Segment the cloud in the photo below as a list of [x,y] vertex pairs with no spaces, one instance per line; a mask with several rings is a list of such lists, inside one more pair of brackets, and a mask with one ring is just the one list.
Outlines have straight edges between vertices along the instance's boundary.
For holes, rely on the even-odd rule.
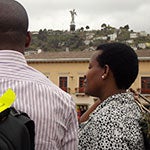
[[71,14],[70,16],[69,10],[74,9],[76,10],[77,14],[75,17],[76,26],[77,28],[84,27],[87,25],[89,25],[91,29],[100,29],[101,24],[104,23],[108,24],[112,26],[117,27],[123,26],[127,24],[129,25],[131,29],[138,31],[142,31],[144,30],[150,33],[150,27],[149,29],[150,20],[149,22],[150,16],[150,1],[148,0],[125,0],[127,1],[119,0],[74,0],[76,1],[68,0],[17,0],[26,8],[29,15],[30,23],[30,29],[33,30],[37,30],[46,28],[48,29],[69,30],[70,23],[71,19]]

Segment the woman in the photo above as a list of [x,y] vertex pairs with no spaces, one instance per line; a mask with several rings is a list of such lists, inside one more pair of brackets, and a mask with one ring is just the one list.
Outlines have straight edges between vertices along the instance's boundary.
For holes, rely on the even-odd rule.
[[107,44],[99,45],[97,50],[91,58],[89,65],[89,69],[87,72],[85,82],[85,93],[91,96],[98,97],[101,101],[94,111],[85,124],[83,124],[79,130],[79,150],[144,150],[144,144],[142,132],[140,127],[139,122],[142,116],[140,110],[139,106],[135,102],[133,93],[127,92],[127,90],[135,80],[137,76],[138,72],[138,61],[137,56],[133,49],[125,44],[119,43],[109,43]]

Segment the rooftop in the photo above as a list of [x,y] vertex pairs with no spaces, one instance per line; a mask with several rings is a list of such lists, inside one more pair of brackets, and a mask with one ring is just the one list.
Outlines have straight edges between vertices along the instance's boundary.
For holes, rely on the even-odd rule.
[[[84,61],[88,61],[89,60],[91,56],[95,51],[72,51],[68,52],[42,52],[38,54],[39,53],[35,54],[32,54],[25,56],[28,62],[33,61],[31,62],[35,61],[62,61],[66,60],[67,61],[71,60],[82,61],[80,60]],[[150,50],[136,50],[135,52],[137,53],[139,60],[150,60]]]

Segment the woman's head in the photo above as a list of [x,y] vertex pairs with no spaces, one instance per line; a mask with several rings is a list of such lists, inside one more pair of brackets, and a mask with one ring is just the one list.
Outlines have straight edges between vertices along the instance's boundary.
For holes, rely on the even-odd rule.
[[102,68],[106,65],[108,65],[113,74],[115,80],[117,85],[118,89],[128,89],[135,80],[138,74],[138,60],[137,56],[135,52],[131,47],[126,45],[122,43],[109,43],[107,44],[103,44],[98,46],[97,49],[98,51],[102,51],[102,53],[96,57],[99,64]]
[[131,86],[131,85],[135,80],[137,76],[138,72],[138,61],[137,56],[133,49],[130,47],[124,44],[120,43],[110,43],[106,44],[98,45],[97,50],[91,58],[89,64],[89,69],[86,74],[85,85],[85,93],[89,95],[94,96],[101,98],[105,98],[111,95],[119,92],[123,92]]

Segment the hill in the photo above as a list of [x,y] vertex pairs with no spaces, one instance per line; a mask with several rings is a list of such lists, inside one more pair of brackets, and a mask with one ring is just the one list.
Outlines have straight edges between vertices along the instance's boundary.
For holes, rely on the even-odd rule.
[[129,26],[127,25],[118,29],[117,29],[108,25],[102,25],[102,26],[101,30],[89,30],[89,28],[85,30],[84,29],[84,28],[79,29],[73,32],[68,31],[52,30],[48,30],[44,29],[37,32],[32,32],[32,37],[31,46],[25,51],[36,51],[41,50],[46,52],[47,51],[57,51],[55,52],[62,51],[73,51],[92,50],[98,45],[102,43],[111,42],[120,42],[125,43],[131,46],[134,50],[141,49],[149,49],[150,47],[150,35],[143,31],[137,33],[132,30],[129,30]]

